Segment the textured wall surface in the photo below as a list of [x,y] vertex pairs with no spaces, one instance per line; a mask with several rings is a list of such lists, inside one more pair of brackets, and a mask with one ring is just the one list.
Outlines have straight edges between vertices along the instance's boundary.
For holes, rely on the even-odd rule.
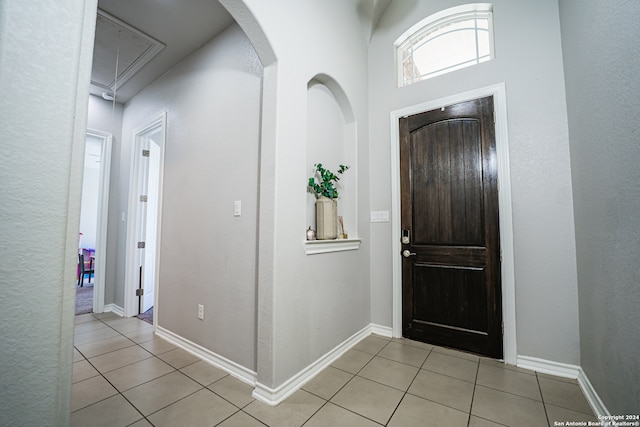
[[[260,383],[271,388],[281,385],[370,323],[369,285],[368,192],[367,97],[367,48],[355,2],[331,1],[326,2],[277,0],[266,2],[259,0],[245,0],[264,32],[278,60],[276,77],[265,69],[263,125],[275,127],[275,141],[262,140],[261,169],[273,159],[275,166],[270,176],[262,174],[260,189],[269,192],[270,182],[275,184],[273,198],[274,229],[270,237],[261,234],[261,243],[271,244],[260,256],[273,256],[272,270],[260,269],[259,291],[266,297],[259,300],[258,375]],[[309,174],[307,162],[307,89],[309,81],[319,75],[326,75],[340,87],[352,108],[357,138],[357,157],[348,173],[357,179],[357,195],[358,229],[349,231],[364,239],[360,250],[308,256],[304,254],[304,242],[307,225],[306,206],[307,199],[306,184]],[[270,216],[261,214],[261,229],[263,219]]]
[[[46,3],[26,0],[3,0],[0,5],[0,152],[0,313],[0,425],[61,426],[68,424],[70,403],[73,330],[80,196],[89,82],[97,1],[59,1]],[[33,269],[37,266],[37,282],[33,282]]]
[[640,3],[633,0],[597,1],[561,0],[560,4],[563,50],[565,69],[574,196],[579,294],[581,365],[611,414],[637,414],[640,408],[640,274],[638,268],[640,257],[640,132],[637,125],[640,119],[640,85],[637,80],[640,69]]
[[[255,370],[257,229],[260,111],[262,67],[250,43],[238,26],[233,25],[173,68],[130,101],[124,109],[120,178],[120,201],[123,211],[128,199],[129,175],[134,130],[145,126],[150,118],[163,111],[167,114],[158,288],[158,325],[251,370]],[[234,217],[234,203],[237,199],[242,202],[242,216]],[[203,304],[205,308],[204,321],[197,318],[197,304]],[[124,238],[120,243],[121,262],[124,266]]]

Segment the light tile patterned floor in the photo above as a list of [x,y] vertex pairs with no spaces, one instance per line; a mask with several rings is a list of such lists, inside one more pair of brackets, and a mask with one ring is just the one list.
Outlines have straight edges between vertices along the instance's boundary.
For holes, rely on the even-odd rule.
[[109,313],[97,315],[87,314],[76,317],[71,426],[146,426],[297,427],[454,426],[471,427],[508,426],[553,426],[555,421],[597,421],[576,381],[540,374],[469,354],[403,339],[389,339],[374,335],[366,338],[280,405],[272,407],[251,398],[252,388],[221,370],[153,335],[152,326],[136,318],[124,318]]

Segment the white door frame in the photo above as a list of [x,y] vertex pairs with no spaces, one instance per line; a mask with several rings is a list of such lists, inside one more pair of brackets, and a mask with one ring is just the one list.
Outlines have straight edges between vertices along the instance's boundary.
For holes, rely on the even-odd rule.
[[124,317],[131,317],[138,314],[138,298],[135,294],[138,284],[137,277],[139,268],[136,264],[137,243],[137,236],[140,203],[138,190],[140,186],[139,174],[141,145],[140,136],[155,128],[159,128],[163,131],[160,143],[160,157],[158,187],[158,209],[156,239],[155,288],[154,295],[154,315],[153,324],[155,330],[157,323],[157,315],[159,264],[160,254],[162,203],[164,167],[164,157],[166,142],[166,112],[161,112],[150,118],[145,125],[133,131],[128,204],[128,218],[125,256]]
[[102,313],[104,310],[104,303],[106,268],[106,256],[108,221],[109,194],[111,171],[112,134],[91,129],[87,129],[86,135],[101,139],[101,151],[98,196],[96,247],[94,265],[93,310],[94,313]]
[[506,363],[515,365],[517,352],[516,337],[515,286],[512,209],[507,122],[506,89],[504,83],[498,84],[400,109],[390,113],[391,166],[392,190],[392,233],[393,275],[392,279],[393,299],[392,325],[394,337],[402,337],[402,286],[401,249],[401,231],[400,154],[399,119],[408,116],[459,103],[489,96],[494,96],[496,146],[498,166],[499,211],[500,244],[502,257],[501,270],[502,306],[504,328],[503,343],[504,353],[503,358]]

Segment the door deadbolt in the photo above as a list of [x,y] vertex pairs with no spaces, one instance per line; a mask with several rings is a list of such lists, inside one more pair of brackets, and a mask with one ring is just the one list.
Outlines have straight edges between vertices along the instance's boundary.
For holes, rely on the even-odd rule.
[[410,243],[409,230],[406,229],[402,231],[402,236],[401,240],[402,244],[408,244]]
[[407,258],[411,256],[415,256],[417,254],[413,252],[411,252],[408,250],[403,250],[402,253],[403,257]]

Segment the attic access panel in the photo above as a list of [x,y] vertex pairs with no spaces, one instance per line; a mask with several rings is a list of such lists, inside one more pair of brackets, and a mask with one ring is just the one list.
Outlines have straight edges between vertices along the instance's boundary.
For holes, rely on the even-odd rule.
[[94,47],[93,63],[91,84],[113,93],[141,69],[166,46],[159,41],[102,10],[98,9]]

